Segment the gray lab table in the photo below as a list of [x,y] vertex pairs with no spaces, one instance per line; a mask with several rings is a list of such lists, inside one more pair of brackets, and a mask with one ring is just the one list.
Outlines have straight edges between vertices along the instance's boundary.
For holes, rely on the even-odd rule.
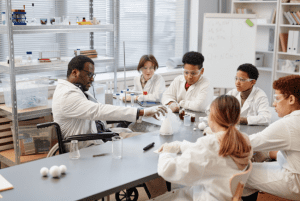
[[[64,154],[19,165],[0,170],[0,174],[10,182],[14,187],[14,189],[1,192],[4,200],[46,200],[96,200],[121,190],[132,187],[158,177],[157,170],[158,154],[152,152],[159,148],[163,143],[177,140],[179,141],[186,140],[194,142],[200,137],[202,137],[202,133],[200,130],[194,131],[192,127],[186,127],[185,132],[176,132],[170,136],[163,136],[159,135],[159,131],[148,133],[123,140],[123,159],[113,159],[111,153],[112,146],[110,141],[102,145],[83,149],[80,150],[81,157],[77,160],[70,160],[68,154]],[[42,167],[50,167],[54,165],[61,165],[63,164],[67,166],[67,174],[58,179],[47,177],[42,177],[39,172]],[[255,133],[263,130],[266,126],[241,126],[240,130],[249,134]],[[145,152],[143,151],[143,147],[155,141],[155,147]],[[108,155],[100,157],[93,157],[94,154],[99,154],[102,153],[109,153]],[[201,113],[196,115],[205,116]]]

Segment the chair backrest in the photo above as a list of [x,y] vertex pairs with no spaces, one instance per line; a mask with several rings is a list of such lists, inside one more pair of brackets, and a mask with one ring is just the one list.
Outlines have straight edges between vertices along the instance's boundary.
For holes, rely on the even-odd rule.
[[230,184],[231,192],[233,196],[232,201],[240,201],[243,192],[244,186],[245,185],[252,170],[252,163],[250,160],[246,170],[243,172],[233,175],[230,180]]

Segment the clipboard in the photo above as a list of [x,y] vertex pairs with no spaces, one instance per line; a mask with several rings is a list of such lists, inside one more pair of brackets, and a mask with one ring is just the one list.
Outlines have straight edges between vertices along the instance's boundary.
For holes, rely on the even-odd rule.
[[143,101],[137,101],[138,104],[143,107],[149,107],[161,105],[161,103],[159,102]]

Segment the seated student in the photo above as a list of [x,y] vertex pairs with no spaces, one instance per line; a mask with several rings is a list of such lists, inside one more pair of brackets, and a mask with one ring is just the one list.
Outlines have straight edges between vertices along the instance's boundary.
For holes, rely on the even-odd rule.
[[[161,97],[163,93],[165,90],[165,82],[162,76],[158,74],[155,74],[155,72],[158,68],[158,63],[156,59],[153,55],[149,54],[151,55],[143,55],[140,60],[138,65],[137,70],[142,73],[141,75],[134,78],[134,91],[141,91],[146,92],[146,95],[142,95],[136,96],[136,100],[141,101],[150,101],[159,102],[161,101]],[[131,101],[130,96],[128,96],[126,101]]]
[[[209,125],[214,133],[200,138],[195,143],[187,142],[188,141],[167,143],[160,148],[161,153],[159,157],[158,166],[158,174],[166,180],[170,182],[188,186],[174,191],[155,198],[155,201],[166,200],[199,200],[203,201],[220,200],[231,201],[233,196],[230,189],[230,177],[245,170],[252,156],[252,150],[248,136],[239,132],[235,126],[238,123],[240,115],[240,105],[238,101],[235,97],[227,95],[222,95],[213,101],[210,108],[209,121]],[[181,151],[182,155],[177,156],[173,154]]]
[[[300,200],[300,75],[289,75],[291,76],[282,77],[272,83],[275,90],[274,101],[273,105],[279,117],[284,117],[273,123],[261,132],[249,136],[252,146],[254,151],[262,151],[266,152],[271,151],[279,151],[275,154],[276,162],[253,163],[253,169],[245,187],[255,189],[284,198],[294,200]],[[274,152],[271,152],[274,156]]]
[[175,78],[169,87],[164,93],[162,97],[162,104],[169,105],[173,112],[179,112],[180,107],[198,112],[204,112],[206,108],[211,102],[213,99],[213,88],[210,83],[207,77],[203,76],[204,70],[203,66],[204,58],[202,54],[198,52],[187,52],[183,57],[182,61],[184,65],[183,75],[181,75]]
[[251,64],[243,64],[238,67],[236,75],[235,80],[236,89],[231,90],[226,94],[235,96],[239,101],[241,105],[241,115],[240,124],[249,125],[256,125],[269,124],[271,120],[271,113],[269,109],[269,104],[268,99],[264,91],[259,88],[254,86],[258,78],[259,74],[257,68]]

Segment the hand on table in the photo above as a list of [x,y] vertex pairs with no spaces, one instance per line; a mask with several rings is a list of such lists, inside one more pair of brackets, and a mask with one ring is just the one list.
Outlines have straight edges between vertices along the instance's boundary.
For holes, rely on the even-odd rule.
[[176,141],[169,143],[165,143],[162,145],[161,146],[157,151],[157,153],[176,153],[176,154],[180,152],[181,152],[181,151],[180,147],[181,143],[180,141]]
[[176,102],[171,102],[171,104],[169,104],[169,108],[171,109],[173,113],[178,112],[179,112],[180,107],[178,103]]
[[[127,102],[131,102],[131,98],[130,94],[127,94],[126,97]],[[125,96],[122,98],[123,102],[125,102]]]

